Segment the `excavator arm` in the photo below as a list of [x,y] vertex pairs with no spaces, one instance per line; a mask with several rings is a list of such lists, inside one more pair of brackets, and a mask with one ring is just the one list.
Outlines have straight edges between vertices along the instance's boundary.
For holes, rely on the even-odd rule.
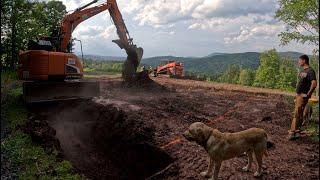
[[141,60],[143,53],[143,49],[139,47],[139,48],[133,43],[123,19],[116,2],[116,0],[110,0],[100,5],[88,8],[86,8],[92,4],[98,2],[95,0],[77,9],[72,13],[65,16],[61,22],[60,37],[59,35],[60,42],[57,48],[58,51],[64,52],[68,52],[68,45],[72,37],[72,33],[77,26],[77,25],[93,16],[94,16],[105,10],[109,10],[110,15],[116,28],[119,39],[117,40],[113,40],[121,49],[125,49],[127,55],[127,59],[124,64],[122,74],[125,81],[134,81],[136,77],[136,71]]
[[63,18],[61,22],[60,33],[60,42],[58,47],[57,50],[61,52],[67,52],[68,50],[68,45],[71,39],[72,35],[73,32],[78,25],[82,22],[106,10],[110,7],[110,3],[104,3],[100,5],[89,8],[85,8],[88,6],[92,4],[97,2],[97,0],[95,0],[77,9],[72,13],[67,15]]

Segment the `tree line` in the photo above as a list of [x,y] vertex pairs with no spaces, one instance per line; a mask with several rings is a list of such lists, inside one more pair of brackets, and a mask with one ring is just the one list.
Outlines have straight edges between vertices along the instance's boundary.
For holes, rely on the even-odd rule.
[[121,74],[123,65],[123,62],[119,61],[103,61],[88,59],[84,59],[83,62],[84,68],[84,72],[87,74],[93,75],[102,74]]
[[[298,61],[286,58],[282,58],[279,54],[275,49],[271,49],[260,54],[260,65],[256,70],[252,69],[242,69],[241,65],[235,64],[230,64],[227,68],[222,74],[213,76],[208,74],[200,74],[189,72],[185,73],[186,78],[190,79],[194,79],[227,83],[244,85],[245,86],[253,86],[258,87],[280,89],[293,91],[296,85],[298,72],[302,69],[297,66],[297,62]],[[310,64],[318,75],[318,64],[319,56],[311,56],[310,59]]]
[[1,69],[15,69],[18,59],[19,50],[26,50],[28,42],[28,40],[35,39],[41,36],[46,36],[57,35],[53,33],[58,32],[59,24],[63,16],[67,13],[65,5],[60,1],[45,1],[23,0],[1,0]]

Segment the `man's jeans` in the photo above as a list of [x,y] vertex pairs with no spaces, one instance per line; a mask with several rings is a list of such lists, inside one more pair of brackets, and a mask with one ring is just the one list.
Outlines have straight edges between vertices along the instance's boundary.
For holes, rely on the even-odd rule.
[[290,133],[299,132],[302,125],[303,121],[303,115],[304,109],[308,102],[308,98],[306,97],[300,96],[302,95],[297,95],[295,98],[295,105],[294,116],[291,124]]

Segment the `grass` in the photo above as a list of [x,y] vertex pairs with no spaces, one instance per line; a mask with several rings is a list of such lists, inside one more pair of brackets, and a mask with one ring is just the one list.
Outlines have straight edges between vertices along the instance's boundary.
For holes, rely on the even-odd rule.
[[105,69],[107,70],[102,69],[88,68],[84,68],[84,71],[85,75],[114,75],[121,74],[121,71],[115,70]]
[[119,61],[101,61],[91,60],[87,59],[89,60],[84,60],[84,66],[85,64],[84,73],[87,75],[110,75],[121,74],[122,70],[123,62]]
[[310,134],[310,138],[315,141],[319,142],[319,102],[317,105],[313,106],[313,111],[310,124],[309,125],[306,129],[307,133]]
[[17,73],[14,71],[4,70],[6,71],[2,71],[1,74],[1,83],[2,85],[6,85],[11,83],[15,81],[17,78]]
[[[11,165],[19,170],[17,176],[21,179],[71,179],[69,180],[78,179],[84,179],[83,177],[75,173],[69,161],[57,161],[57,150],[53,150],[53,153],[47,154],[41,146],[33,143],[30,136],[19,129],[19,126],[24,125],[27,121],[28,112],[23,103],[21,98],[22,92],[21,84],[6,90],[6,97],[5,101],[1,103],[1,120],[6,122],[6,127],[10,130],[5,138],[2,139],[1,146],[2,150],[8,154]],[[17,77],[13,75],[15,73],[1,72],[1,84],[7,86],[9,85],[4,83],[15,83]],[[4,92],[2,88],[2,93]]]

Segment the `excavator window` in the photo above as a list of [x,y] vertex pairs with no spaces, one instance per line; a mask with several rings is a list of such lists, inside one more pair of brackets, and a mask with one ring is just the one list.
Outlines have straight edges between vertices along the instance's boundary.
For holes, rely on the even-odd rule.
[[28,50],[40,50],[53,51],[54,47],[52,45],[50,41],[41,40],[37,41],[33,40],[29,40],[28,45]]

